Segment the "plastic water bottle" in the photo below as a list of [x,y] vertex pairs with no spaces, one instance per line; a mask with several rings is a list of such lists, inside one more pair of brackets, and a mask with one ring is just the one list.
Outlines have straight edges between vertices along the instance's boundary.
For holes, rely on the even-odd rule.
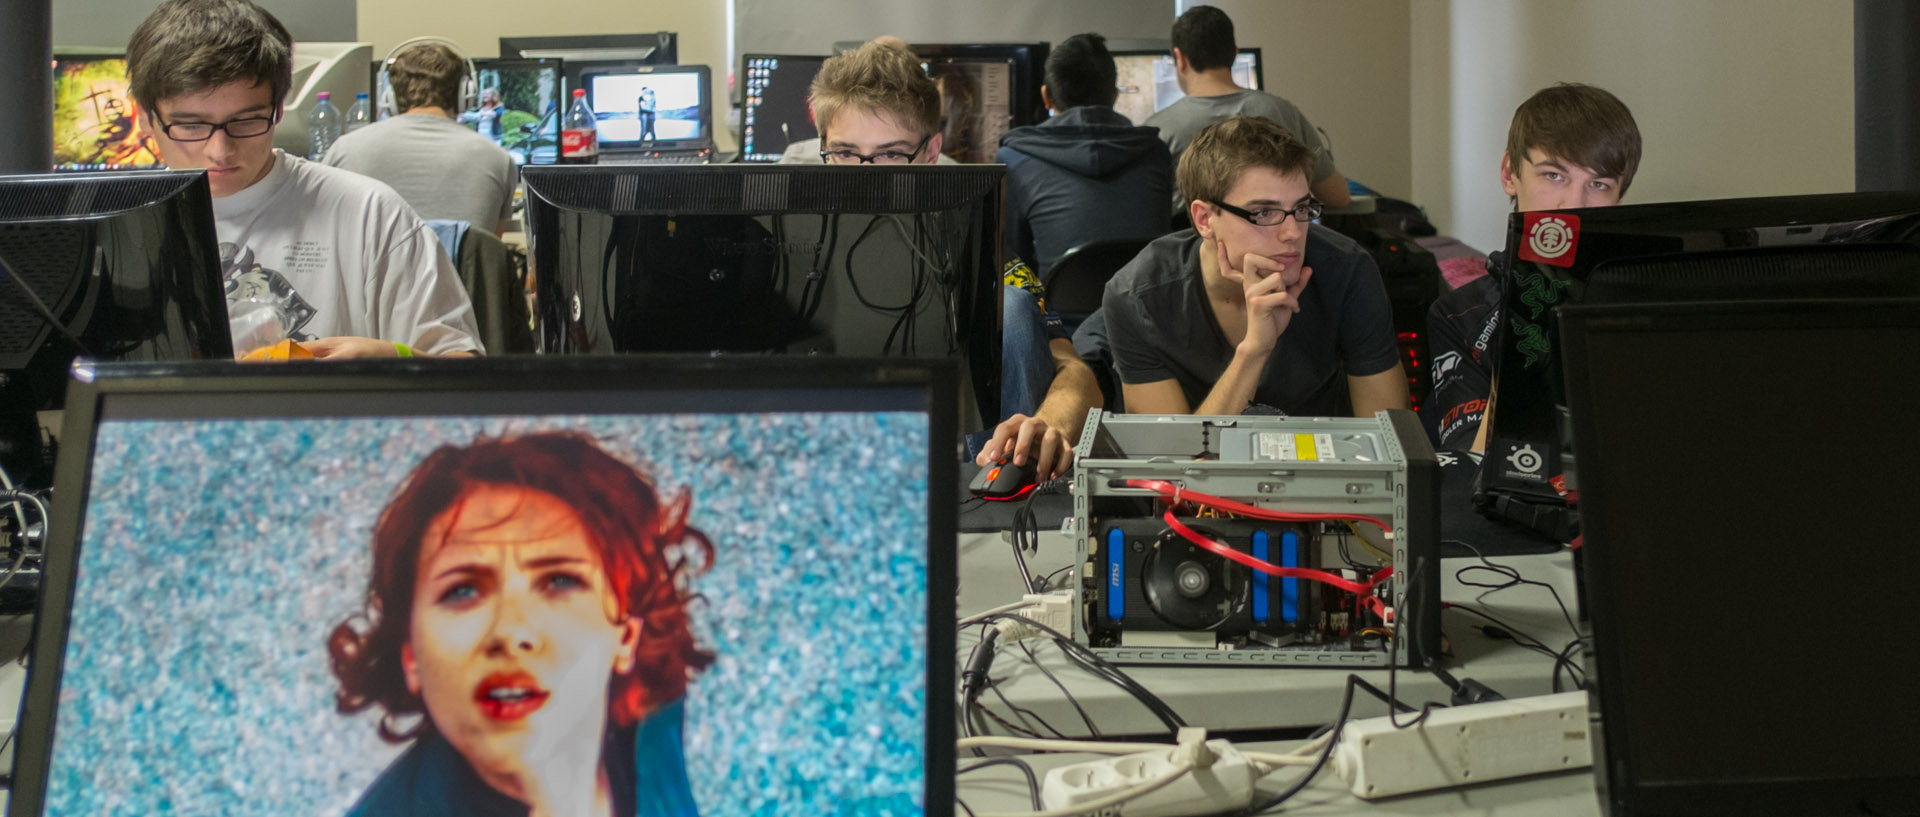
[[310,144],[308,159],[318,162],[341,134],[342,115],[330,100],[330,93],[322,91],[318,95],[318,102],[310,112],[307,121]]
[[572,93],[573,101],[562,122],[560,164],[597,164],[598,154],[597,125],[595,117],[585,98],[585,89],[574,89]]
[[344,129],[344,133],[351,133],[370,124],[372,120],[372,108],[368,93],[362,92],[357,94],[355,103],[351,106],[346,115]]

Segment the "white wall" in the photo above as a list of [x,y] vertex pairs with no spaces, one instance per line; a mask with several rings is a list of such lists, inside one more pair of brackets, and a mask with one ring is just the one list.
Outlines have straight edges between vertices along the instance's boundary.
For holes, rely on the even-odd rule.
[[[727,4],[725,0],[684,0],[680,2],[632,2],[628,0],[570,0],[560,3],[537,0],[459,0],[455,2],[432,2],[428,0],[356,0],[359,40],[373,42],[375,59],[382,57],[397,43],[413,37],[430,35],[450,38],[474,56],[498,56],[498,37],[606,33],[678,32],[678,55],[682,64],[704,64],[712,67],[716,120],[723,120],[729,70],[727,46]],[[731,149],[733,140],[724,128],[717,128],[722,149]],[[310,0],[314,2],[344,2],[340,0]]]
[[1419,0],[1411,10],[1413,200],[1425,206],[1438,227],[1483,250],[1499,249],[1510,205],[1498,185],[1498,165],[1513,110],[1534,91],[1558,81],[1586,82],[1609,89],[1631,108],[1644,138],[1643,161],[1626,201],[1642,202],[1849,191],[1853,189],[1853,133],[1852,4],[1843,0],[1653,0]]
[[1408,0],[1214,0],[1209,2],[1232,17],[1239,46],[1261,48],[1266,90],[1291,101],[1329,136],[1338,167],[1344,175],[1397,198],[1411,198],[1412,188],[1411,114],[1409,76],[1410,8],[1425,4]]

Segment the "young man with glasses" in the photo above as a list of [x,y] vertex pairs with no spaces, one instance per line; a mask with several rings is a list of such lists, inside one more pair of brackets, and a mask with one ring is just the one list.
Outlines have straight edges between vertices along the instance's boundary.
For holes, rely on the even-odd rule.
[[165,0],[136,30],[127,48],[130,89],[167,165],[174,168],[207,170],[231,302],[273,293],[268,300],[281,309],[283,336],[298,341],[320,359],[480,353],[472,308],[453,266],[436,237],[398,194],[377,181],[274,151],[271,141],[292,82],[292,36],[273,16],[247,0]]
[[[1516,109],[1500,165],[1501,184],[1517,212],[1610,206],[1618,204],[1634,178],[1641,157],[1642,139],[1628,107],[1604,88],[1564,82],[1537,92]],[[1429,349],[1433,362],[1434,384],[1421,409],[1423,421],[1439,448],[1483,452],[1486,442],[1484,420],[1492,397],[1492,361],[1498,356],[1501,282],[1491,274],[1473,280],[1437,299],[1428,311]],[[1497,253],[1487,263],[1488,272],[1505,268]]]
[[[1003,458],[1030,469],[1038,480],[1064,475],[1072,460],[1072,449],[1089,409],[1101,406],[1101,396],[1092,372],[1079,358],[1057,316],[1044,312],[1039,296],[1018,284],[1002,286],[1002,411],[1011,414],[990,431],[970,436],[969,446],[979,446],[975,459],[981,465]],[[810,103],[821,137],[823,162],[839,165],[933,163],[941,160],[940,92],[905,43],[894,37],[882,37],[826,61],[812,82]],[[1009,264],[1009,279],[1026,270],[1025,264]]]
[[1315,153],[1283,127],[1264,118],[1240,116],[1211,125],[1199,132],[1180,160],[1175,176],[1195,227],[1156,240],[1107,284],[1102,310],[1128,413],[1237,415],[1254,405],[1305,416],[1371,416],[1376,410],[1410,407],[1407,383],[1400,365],[1387,294],[1373,260],[1350,239],[1311,223],[1322,211],[1307,182]]

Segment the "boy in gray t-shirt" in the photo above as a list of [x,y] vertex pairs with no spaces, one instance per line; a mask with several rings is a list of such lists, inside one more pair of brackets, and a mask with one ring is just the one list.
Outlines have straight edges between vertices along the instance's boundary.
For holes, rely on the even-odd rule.
[[[1200,5],[1192,7],[1175,21],[1171,34],[1177,82],[1186,96],[1146,120],[1145,126],[1158,128],[1163,141],[1167,141],[1176,166],[1193,137],[1206,126],[1236,116],[1258,116],[1278,123],[1315,154],[1308,180],[1315,198],[1328,207],[1339,208],[1351,202],[1346,178],[1336,169],[1331,152],[1325,147],[1316,128],[1298,108],[1285,99],[1256,90],[1241,88],[1230,72],[1238,51],[1232,21],[1225,13],[1211,6]],[[1184,202],[1176,189],[1172,206],[1176,212],[1184,210]]]
[[407,49],[395,57],[387,70],[400,114],[341,137],[328,151],[322,162],[382,181],[396,190],[423,219],[464,221],[495,234],[505,232],[518,172],[505,148],[454,120],[468,64],[447,46],[431,43]]
[[1409,409],[1408,383],[1401,367],[1385,287],[1372,259],[1348,238],[1310,223],[1322,211],[1306,183],[1312,153],[1286,129],[1262,117],[1234,117],[1201,130],[1176,172],[1179,187],[1192,201],[1188,209],[1195,228],[1159,238],[1109,281],[1104,291],[1102,313],[1128,413],[1234,415],[1257,403],[1295,415],[1368,417],[1380,409]]

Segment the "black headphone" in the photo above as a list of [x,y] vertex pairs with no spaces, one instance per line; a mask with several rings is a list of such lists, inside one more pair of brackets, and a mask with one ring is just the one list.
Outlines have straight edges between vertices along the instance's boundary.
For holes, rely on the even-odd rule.
[[394,47],[382,61],[378,79],[378,103],[382,117],[399,113],[389,74],[392,65],[398,55],[415,46],[436,44],[447,47],[463,62],[464,70],[456,113],[476,108],[480,102],[476,67],[473,61],[458,44],[446,38],[427,36],[405,40]]

